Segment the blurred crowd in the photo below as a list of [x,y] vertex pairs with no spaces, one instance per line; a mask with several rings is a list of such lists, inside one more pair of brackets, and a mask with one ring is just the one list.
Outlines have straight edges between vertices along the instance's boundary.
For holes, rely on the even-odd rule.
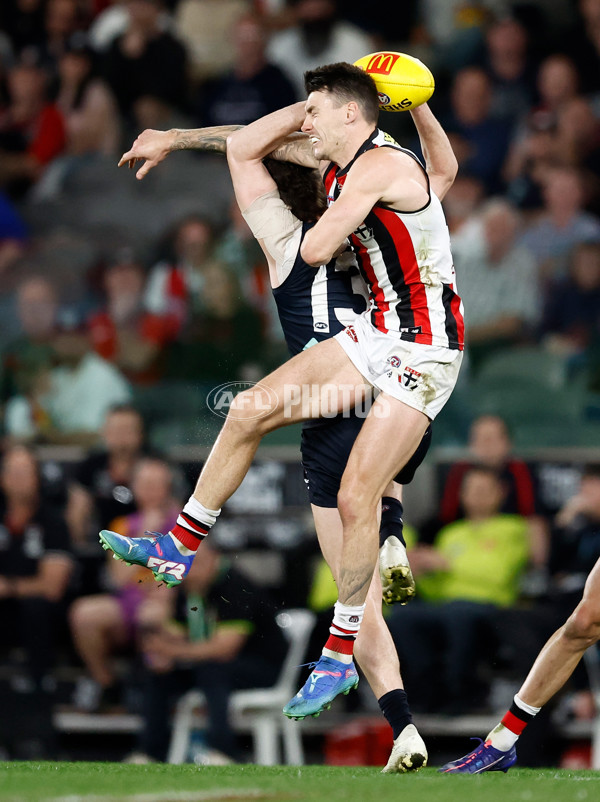
[[[151,737],[161,726],[156,701],[188,680],[215,688],[213,720],[223,719],[223,701],[244,675],[273,683],[285,646],[270,613],[288,601],[282,591],[273,606],[216,551],[172,598],[134,571],[98,557],[94,534],[103,526],[132,534],[168,529],[189,489],[181,472],[161,455],[177,444],[209,444],[219,421],[204,425],[206,395],[213,386],[232,380],[254,380],[286,358],[262,254],[232,200],[225,160],[215,154],[176,153],[140,183],[116,162],[142,129],[247,123],[303,96],[303,70],[385,48],[409,52],[429,64],[437,80],[431,105],[451,139],[461,169],[444,202],[467,325],[467,359],[460,385],[433,433],[439,444],[467,445],[471,458],[449,470],[430,516],[413,538],[412,558],[420,599],[390,615],[414,707],[437,711],[436,689],[451,688],[452,712],[486,703],[492,665],[523,673],[552,629],[564,620],[582,589],[582,579],[600,553],[600,470],[579,471],[571,491],[557,508],[544,507],[529,467],[513,455],[508,421],[517,445],[599,445],[600,421],[600,0],[404,0],[400,14],[386,3],[325,0],[2,0],[0,11],[0,429],[4,444],[0,477],[0,593],[4,651],[21,648],[22,670],[11,677],[23,699],[35,696],[35,724],[57,694],[53,670],[57,643],[85,671],[71,703],[90,712],[123,701],[117,654],[128,653],[137,689],[157,718],[146,722],[139,748],[152,758],[164,758],[165,744]],[[404,145],[419,150],[409,115],[385,114],[379,123]],[[87,455],[64,466],[37,458],[36,446],[77,446]],[[331,602],[317,572],[305,596],[317,610]],[[225,727],[210,745],[233,758],[239,757],[232,734]],[[222,586],[246,588],[229,611],[219,608]],[[20,755],[45,753],[29,733]],[[589,697],[581,696],[579,710],[590,712]]]
[[[4,435],[33,443],[88,443],[97,439],[105,412],[113,403],[132,401],[151,413],[150,434],[157,441],[191,442],[200,435],[191,422],[203,405],[203,391],[223,381],[256,378],[286,358],[262,257],[234,203],[223,158],[179,152],[139,185],[127,170],[116,170],[117,159],[142,129],[245,123],[302,97],[302,73],[307,67],[338,60],[350,61],[381,47],[406,51],[422,58],[434,71],[437,88],[430,103],[450,136],[461,170],[445,201],[459,285],[467,309],[468,361],[461,383],[475,399],[486,393],[485,367],[498,353],[526,347],[550,355],[572,386],[570,410],[578,422],[599,424],[600,348],[600,0],[516,2],[505,0],[414,0],[404,3],[400,22],[390,27],[386,5],[324,0],[5,0],[0,11],[0,400]],[[380,122],[406,145],[419,149],[409,115],[384,114]],[[191,388],[179,427],[166,425],[172,385]],[[469,416],[457,414],[438,430],[444,442],[465,443]],[[551,428],[534,431],[529,440],[552,440]],[[555,398],[557,412],[564,412],[564,398]],[[496,411],[475,406],[469,412]]]

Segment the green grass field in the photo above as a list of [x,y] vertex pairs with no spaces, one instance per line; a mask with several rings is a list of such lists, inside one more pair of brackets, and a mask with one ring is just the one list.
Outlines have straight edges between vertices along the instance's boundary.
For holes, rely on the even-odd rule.
[[0,763],[0,802],[34,802],[45,800],[61,802],[202,802],[300,800],[312,802],[452,802],[594,802],[600,798],[600,772],[547,769],[542,770],[514,769],[507,774],[493,773],[476,776],[441,776],[433,769],[426,769],[414,775],[381,775],[377,768],[308,766],[304,767],[264,767],[244,765],[217,768],[163,765],[135,766],[112,763],[15,763]]

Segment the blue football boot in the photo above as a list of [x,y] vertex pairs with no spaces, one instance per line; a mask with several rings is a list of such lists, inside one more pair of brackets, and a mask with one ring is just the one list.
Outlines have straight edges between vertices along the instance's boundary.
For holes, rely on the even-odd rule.
[[442,773],[465,773],[474,774],[489,771],[501,771],[505,772],[517,762],[517,755],[515,745],[507,751],[501,751],[492,746],[490,741],[486,741],[476,738],[481,744],[468,754],[441,767],[438,771]]
[[333,700],[340,694],[347,695],[351,689],[358,687],[359,678],[354,663],[344,663],[322,655],[318,662],[310,664],[313,670],[302,688],[283,709],[283,713],[289,718],[299,720],[309,716],[317,717],[322,711],[330,708]]
[[181,583],[192,564],[195,554],[187,556],[180,554],[169,534],[152,533],[150,536],[133,538],[123,536],[109,530],[102,530],[99,535],[100,542],[105,550],[112,550],[114,558],[124,561],[129,565],[135,564],[150,569],[158,582],[163,582],[169,587],[175,586]]

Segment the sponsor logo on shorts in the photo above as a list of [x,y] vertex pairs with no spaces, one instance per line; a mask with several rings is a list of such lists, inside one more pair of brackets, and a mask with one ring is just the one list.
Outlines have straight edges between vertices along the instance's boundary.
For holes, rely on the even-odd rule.
[[358,337],[356,333],[355,328],[352,326],[348,326],[345,330],[346,334],[356,343],[358,343]]
[[412,390],[415,388],[418,382],[421,377],[421,373],[409,367],[405,367],[402,377],[399,376],[398,379],[407,389]]
[[393,368],[397,368],[400,367],[401,363],[401,359],[397,356],[395,355],[391,355],[393,356],[388,357],[387,361]]

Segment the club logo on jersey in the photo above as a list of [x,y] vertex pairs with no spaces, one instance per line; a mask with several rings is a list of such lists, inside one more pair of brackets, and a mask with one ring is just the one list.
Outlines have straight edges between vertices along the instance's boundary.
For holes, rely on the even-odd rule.
[[404,370],[402,377],[399,376],[399,380],[407,389],[412,390],[415,388],[418,382],[421,377],[421,373],[407,366]]
[[354,231],[354,235],[358,237],[361,241],[365,242],[373,238],[373,228],[367,227],[364,223]]
[[390,103],[391,102],[391,98],[389,96],[382,92],[378,92],[378,99],[380,104],[384,104],[386,105]]
[[358,337],[355,330],[353,326],[347,326],[345,330],[346,334],[356,343],[358,343]]
[[366,70],[367,73],[373,73],[383,75],[390,75],[395,63],[399,59],[399,54],[382,52],[374,55],[367,65]]

